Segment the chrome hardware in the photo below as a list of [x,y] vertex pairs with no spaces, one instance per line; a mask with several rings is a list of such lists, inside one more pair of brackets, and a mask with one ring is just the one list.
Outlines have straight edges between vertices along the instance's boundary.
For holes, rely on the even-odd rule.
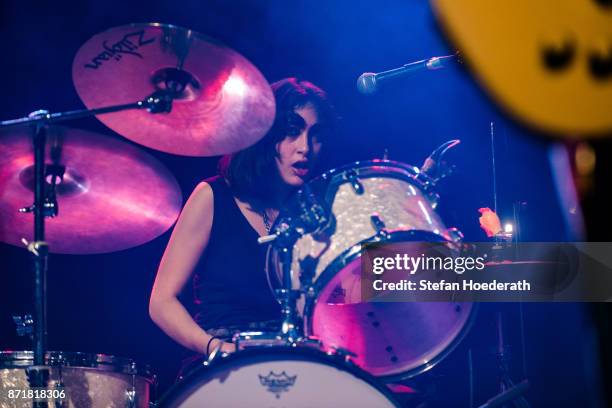
[[136,408],[137,406],[137,399],[136,390],[133,386],[130,390],[126,390],[126,408]]
[[40,256],[40,252],[42,252],[46,254],[48,250],[48,243],[44,241],[28,241],[24,238],[22,238],[21,241],[24,245],[28,251],[36,256]]
[[384,239],[389,239],[390,235],[388,231],[384,222],[378,213],[372,213],[371,217],[370,215],[370,220],[373,227],[376,231],[376,235],[381,238]]
[[135,387],[137,368],[135,362],[131,361],[129,365],[128,372],[132,374],[132,385],[130,390],[126,390],[126,398],[127,396],[126,404],[126,408],[136,408],[138,399],[136,392],[136,387]]
[[330,350],[327,351],[327,354],[331,356],[336,357],[343,360],[344,361],[350,363],[352,363],[352,358],[353,358],[357,357],[357,354],[347,349],[339,347],[332,346]]
[[32,335],[33,331],[33,327],[34,321],[31,314],[27,314],[22,316],[18,315],[16,316],[12,316],[13,321],[16,326],[16,331],[18,336]]
[[455,243],[459,243],[463,241],[464,237],[463,233],[457,228],[455,227],[451,227],[446,230],[447,233],[451,240]]
[[350,170],[346,172],[345,172],[343,176],[344,180],[348,181],[350,184],[354,192],[358,195],[362,195],[364,192],[364,188],[360,181],[358,180],[358,176],[356,172],[354,170]]

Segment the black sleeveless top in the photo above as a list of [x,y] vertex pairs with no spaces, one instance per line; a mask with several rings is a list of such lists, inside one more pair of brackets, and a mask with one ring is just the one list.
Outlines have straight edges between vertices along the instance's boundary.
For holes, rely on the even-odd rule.
[[194,278],[194,296],[196,312],[195,320],[205,330],[232,327],[251,328],[253,323],[280,321],[280,307],[269,287],[265,271],[265,259],[268,245],[261,245],[257,243],[258,234],[243,215],[235,201],[228,185],[222,177],[217,176],[207,180],[212,188],[214,197],[214,215],[208,244],[198,264]]

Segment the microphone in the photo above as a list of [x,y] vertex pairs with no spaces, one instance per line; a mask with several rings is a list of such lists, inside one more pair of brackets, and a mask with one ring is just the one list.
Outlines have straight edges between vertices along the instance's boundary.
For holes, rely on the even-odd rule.
[[377,91],[380,83],[396,77],[402,76],[416,71],[427,70],[435,70],[448,67],[450,63],[459,59],[460,55],[458,51],[456,54],[445,56],[435,57],[406,64],[401,67],[377,73],[365,72],[357,79],[357,88],[360,93],[365,94],[372,94]]

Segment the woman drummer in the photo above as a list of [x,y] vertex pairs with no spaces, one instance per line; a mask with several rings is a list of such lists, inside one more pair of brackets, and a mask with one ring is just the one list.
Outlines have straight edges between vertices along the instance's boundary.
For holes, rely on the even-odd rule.
[[[257,238],[269,234],[270,228],[283,204],[293,192],[311,178],[324,142],[324,136],[329,133],[334,117],[325,92],[311,83],[293,78],[288,78],[272,84],[276,102],[276,115],[274,124],[266,136],[254,145],[242,151],[222,158],[219,165],[220,175],[202,182],[195,188],[180,215],[160,264],[151,295],[149,310],[151,318],[166,334],[185,347],[201,355],[220,347],[222,351],[231,352],[236,349],[230,338],[236,332],[258,330],[277,330],[280,317],[280,308],[269,287],[264,269],[266,246],[257,244]],[[194,278],[195,318],[191,316],[177,297],[192,274]]]

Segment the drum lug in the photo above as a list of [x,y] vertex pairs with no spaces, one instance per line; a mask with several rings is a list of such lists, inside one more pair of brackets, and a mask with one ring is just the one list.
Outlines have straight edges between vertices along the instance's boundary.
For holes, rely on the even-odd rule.
[[136,408],[137,406],[137,398],[136,391],[134,387],[133,386],[130,390],[126,390],[126,399],[127,397],[126,404],[126,408]]
[[389,232],[386,228],[386,225],[377,212],[371,214],[370,219],[372,225],[376,232],[377,237],[381,238],[383,240],[387,240],[391,237]]
[[137,408],[137,397],[135,384],[136,378],[136,367],[134,362],[131,362],[129,369],[130,369],[132,376],[132,385],[130,389],[126,391],[126,408]]
[[350,184],[354,192],[358,195],[362,195],[364,192],[364,188],[362,184],[358,179],[357,173],[353,170],[348,170],[350,171],[345,172],[343,176],[344,180],[348,181]]

